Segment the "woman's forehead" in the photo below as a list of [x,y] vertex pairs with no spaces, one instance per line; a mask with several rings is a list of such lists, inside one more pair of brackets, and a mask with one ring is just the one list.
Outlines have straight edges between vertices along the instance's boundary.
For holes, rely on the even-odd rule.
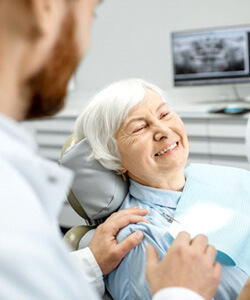
[[136,121],[143,120],[146,115],[147,115],[149,111],[153,113],[154,114],[156,113],[165,107],[168,108],[168,106],[166,102],[160,96],[156,98],[155,97],[151,98],[152,97],[146,97],[140,102],[131,109],[128,114],[125,118],[122,127],[126,127],[130,124]]
[[127,116],[127,118],[133,117],[135,115],[140,114],[140,116],[144,112],[148,110],[157,111],[161,109],[163,107],[168,107],[168,106],[164,99],[159,95],[154,92],[150,93],[147,93],[142,101],[135,105],[129,112]]

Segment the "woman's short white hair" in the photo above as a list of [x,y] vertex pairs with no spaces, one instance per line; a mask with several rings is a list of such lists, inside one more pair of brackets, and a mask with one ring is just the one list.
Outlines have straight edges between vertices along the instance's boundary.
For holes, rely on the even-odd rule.
[[157,93],[165,102],[165,99],[163,91],[155,85],[140,79],[128,79],[112,83],[112,84],[103,89],[93,97],[86,107],[76,120],[74,132],[75,142],[77,143],[86,137],[91,147],[90,157],[99,161],[105,168],[119,172],[122,168],[121,159],[116,138],[115,135],[124,120],[132,108],[144,99],[147,89],[149,89]]

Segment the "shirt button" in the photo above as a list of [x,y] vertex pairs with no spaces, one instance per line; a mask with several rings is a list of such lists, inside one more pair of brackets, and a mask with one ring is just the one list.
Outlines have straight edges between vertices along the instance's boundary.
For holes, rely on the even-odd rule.
[[49,176],[48,179],[48,181],[52,184],[58,183],[57,182],[57,178],[53,176]]

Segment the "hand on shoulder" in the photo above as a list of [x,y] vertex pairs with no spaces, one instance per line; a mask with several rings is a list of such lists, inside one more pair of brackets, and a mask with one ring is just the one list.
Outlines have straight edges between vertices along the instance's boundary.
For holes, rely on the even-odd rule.
[[137,231],[133,233],[120,243],[117,242],[116,237],[119,231],[126,226],[132,223],[144,222],[149,223],[144,217],[148,211],[144,209],[140,209],[136,207],[132,207],[112,214],[104,223],[98,226],[95,233],[89,246],[94,256],[104,275],[108,274],[116,268],[124,257],[128,252],[139,244],[142,240],[144,235],[141,231]]

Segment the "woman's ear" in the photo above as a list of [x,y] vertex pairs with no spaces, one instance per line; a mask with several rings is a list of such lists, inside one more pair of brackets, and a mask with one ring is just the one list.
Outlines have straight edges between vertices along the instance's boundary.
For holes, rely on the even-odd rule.
[[127,176],[126,178],[127,173],[126,175],[127,171],[124,167],[121,171],[120,169],[120,173],[122,177],[123,181],[127,182],[125,181],[127,181]]
[[119,169],[119,173],[124,174],[128,171],[127,170],[126,168],[122,168],[120,171]]

